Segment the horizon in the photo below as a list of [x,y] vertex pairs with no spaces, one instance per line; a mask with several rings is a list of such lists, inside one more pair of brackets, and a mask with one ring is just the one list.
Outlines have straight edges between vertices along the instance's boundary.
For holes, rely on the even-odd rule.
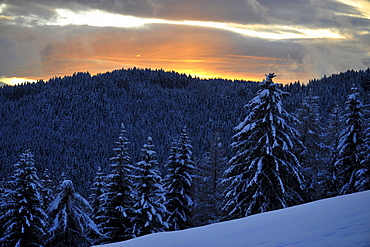
[[139,2],[116,1],[112,2],[73,0],[61,3],[42,0],[21,1],[13,2],[5,0],[0,6],[0,56],[0,81],[11,85],[26,81],[47,80],[56,76],[67,76],[77,72],[89,72],[93,75],[122,68],[147,68],[178,72],[205,79],[216,78],[257,81],[262,81],[264,74],[272,72],[279,75],[275,82],[284,84],[297,81],[307,83],[309,79],[319,78],[352,69],[361,70],[370,67],[370,48],[368,44],[370,33],[370,2],[364,0],[352,1],[348,0],[302,1],[285,0],[277,2],[270,2],[266,0],[234,0],[226,2],[213,0],[212,4],[207,0],[178,1],[162,0],[147,0]]

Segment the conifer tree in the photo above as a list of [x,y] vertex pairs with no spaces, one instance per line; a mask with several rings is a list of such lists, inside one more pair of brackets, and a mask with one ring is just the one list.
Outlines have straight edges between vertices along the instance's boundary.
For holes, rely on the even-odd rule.
[[179,230],[189,228],[191,225],[191,211],[193,204],[193,187],[194,163],[192,159],[192,154],[190,140],[187,133],[186,127],[184,127],[181,133],[177,146],[171,148],[171,153],[166,165],[167,169],[167,174],[165,179],[166,199],[166,203],[165,205],[167,209],[168,215],[166,220],[169,225],[169,230]]
[[329,151],[328,147],[324,145],[323,133],[324,133],[320,120],[319,109],[319,97],[313,95],[312,87],[309,86],[307,96],[303,98],[301,107],[298,111],[298,118],[300,121],[297,128],[300,134],[300,140],[304,147],[298,158],[303,168],[303,172],[305,176],[308,187],[313,198],[318,199],[321,193],[318,179],[322,176],[325,168],[324,165],[326,160],[325,156]]
[[[0,212],[7,212],[8,208],[9,210],[8,202],[9,200],[8,195],[10,191],[9,188],[9,184],[5,179],[1,179],[0,182]],[[4,225],[6,221],[5,217],[2,217],[2,215],[0,215],[0,240],[3,236],[3,234],[6,229],[4,226]],[[1,243],[0,246],[2,246]]]
[[225,191],[225,204],[224,208],[228,213],[230,218],[242,217],[254,214],[287,207],[305,202],[306,198],[304,179],[300,171],[300,165],[298,160],[293,152],[295,143],[298,143],[298,133],[288,123],[292,117],[282,108],[282,99],[286,94],[272,80],[275,75],[270,73],[261,84],[261,88],[253,99],[246,105],[250,110],[249,115],[235,129],[237,133],[233,137],[232,147],[236,155],[229,160],[227,169],[224,174],[227,187]]
[[89,198],[89,202],[93,210],[92,216],[91,216],[95,223],[98,225],[101,223],[99,219],[103,215],[102,208],[102,196],[105,192],[106,187],[105,178],[105,177],[102,171],[101,167],[98,167],[96,175],[91,189],[91,193]]
[[358,179],[362,180],[362,178],[365,174],[366,170],[363,170],[364,159],[365,159],[363,150],[365,142],[364,141],[363,116],[363,105],[359,99],[359,95],[357,87],[353,86],[346,102],[346,108],[347,112],[344,116],[344,119],[346,127],[342,132],[340,136],[340,140],[337,149],[338,156],[334,165],[336,169],[336,174],[337,182],[340,186],[339,194],[348,194],[357,192],[356,183]]
[[363,191],[370,190],[370,167],[368,159],[369,159],[368,157],[366,161],[365,161],[361,164],[363,168],[361,168],[356,172],[355,177],[355,191],[358,192]]
[[[370,190],[370,129],[369,112],[370,111],[365,108],[364,112],[366,117],[363,119],[367,119],[367,128],[365,131],[365,141],[363,145],[362,152],[363,150],[362,154],[364,158],[361,162],[361,169],[359,169],[356,173],[356,181],[355,183],[356,191],[361,191]],[[367,105],[369,109],[370,105]]]
[[55,199],[50,205],[47,210],[52,223],[50,230],[50,236],[45,246],[50,247],[60,247],[64,246],[75,247],[91,246],[93,240],[89,239],[89,235],[99,236],[100,234],[96,225],[90,217],[92,210],[87,200],[78,194],[75,190],[71,180],[64,180],[58,189],[59,193],[57,194]]
[[53,181],[51,178],[50,173],[48,169],[45,169],[42,175],[41,182],[43,188],[41,192],[43,199],[43,206],[44,210],[46,210],[50,204],[55,198],[54,199],[53,186]]
[[156,151],[155,153],[153,142],[151,137],[149,137],[146,144],[143,145],[140,161],[136,164],[137,176],[137,182],[136,186],[137,194],[136,202],[134,206],[135,212],[133,231],[135,237],[162,231],[167,227],[167,223],[163,221],[166,209],[163,203],[165,201],[161,175],[158,169],[158,163],[156,159]]
[[197,165],[195,188],[195,195],[194,218],[194,222],[196,226],[212,223],[217,221],[220,219],[222,211],[222,194],[224,190],[222,182],[222,175],[226,168],[226,164],[227,160],[225,155],[225,151],[221,141],[219,133],[217,131],[211,141],[208,150],[204,155],[200,162]]
[[33,155],[28,149],[20,157],[20,161],[14,165],[15,172],[10,183],[10,189],[6,199],[6,210],[0,217],[0,221],[3,225],[4,231],[3,235],[0,239],[1,246],[42,246],[44,241],[43,239],[46,233],[47,227],[47,216],[43,208],[43,202],[41,194],[42,188],[40,181],[36,173],[36,169],[34,165],[34,160]]
[[131,158],[128,153],[128,148],[129,142],[126,136],[125,126],[122,124],[119,138],[118,139],[117,146],[113,151],[117,154],[109,160],[111,161],[110,168],[110,172],[107,176],[107,184],[106,192],[101,196],[102,200],[102,207],[103,215],[98,217],[98,220],[102,222],[99,226],[99,228],[105,236],[104,243],[116,242],[126,240],[133,237],[132,230],[132,224],[131,219],[133,216],[133,207],[135,195],[133,189],[133,176],[134,168],[131,163]]
[[330,149],[330,155],[327,162],[325,162],[325,166],[323,171],[319,178],[319,183],[318,190],[322,192],[320,198],[332,197],[337,195],[339,190],[338,186],[336,182],[336,173],[334,165],[337,159],[338,155],[337,146],[338,146],[340,133],[343,124],[341,122],[341,109],[338,104],[338,102],[336,102],[335,106],[330,113],[328,117],[328,125],[325,131],[324,137],[325,141],[325,145]]
[[60,189],[65,180],[69,180],[66,175],[65,172],[62,172],[59,178],[58,184],[55,187],[55,194],[59,194],[60,193]]

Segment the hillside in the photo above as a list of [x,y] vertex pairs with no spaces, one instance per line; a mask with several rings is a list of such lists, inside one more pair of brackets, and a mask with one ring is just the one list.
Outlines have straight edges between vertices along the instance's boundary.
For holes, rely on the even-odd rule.
[[195,154],[198,158],[202,156],[215,132],[222,132],[221,138],[227,147],[233,128],[244,114],[243,106],[258,88],[255,83],[224,81],[226,80],[201,80],[173,72],[130,69],[128,70],[119,70],[95,76],[85,73],[80,73],[62,78],[53,78],[45,82],[0,88],[0,147],[0,178],[5,177],[24,150],[30,148],[35,155],[37,166],[40,170],[48,168],[58,177],[63,171],[76,183],[77,189],[85,195],[90,192],[84,188],[92,179],[98,166],[104,170],[108,165],[121,123],[125,123],[130,143],[130,154],[135,162],[139,155],[141,147],[149,135],[152,137],[158,153],[158,157],[161,167],[167,158],[172,143],[178,136],[184,126],[188,127]]
[[303,247],[322,246],[344,246],[348,247],[353,246],[370,246],[370,212],[367,207],[370,203],[370,191],[366,191],[358,193],[322,200],[293,207],[255,215],[244,218],[181,231],[174,232],[158,233],[141,237],[123,242],[110,244],[101,246],[110,247],[196,247],[220,247],[231,246],[235,247],[260,246],[299,246]]
[[[15,184],[23,173],[18,167],[29,164],[23,171],[32,171],[33,175],[24,178],[40,179],[40,189],[50,201],[39,200],[47,210],[55,195],[59,199],[63,190],[72,190],[72,184],[78,194],[90,202],[84,205],[87,211],[93,210],[92,216],[105,236],[89,236],[86,232],[81,234],[79,239],[89,244],[119,242],[149,233],[192,228],[283,208],[308,202],[369,189],[369,145],[370,117],[366,107],[370,102],[369,91],[370,71],[352,71],[312,80],[307,86],[297,82],[286,85],[272,84],[273,73],[267,75],[263,83],[214,79],[203,80],[174,72],[135,68],[118,70],[92,76],[88,73],[79,73],[69,76],[15,86],[0,87],[0,203],[9,217],[8,223],[12,224],[14,210],[7,207],[24,207],[16,202],[29,202],[28,198],[18,199],[20,185]],[[143,198],[158,200],[158,228],[144,229],[148,225],[144,218],[147,202]],[[0,232],[7,232],[8,227],[4,225]],[[22,186],[28,186],[29,181],[22,181]],[[146,188],[154,188],[150,196]],[[28,195],[42,195],[36,191]],[[149,222],[154,217],[150,213]],[[110,229],[117,229],[111,234]]]
[[[63,172],[75,182],[76,189],[86,197],[90,193],[89,189],[98,165],[105,171],[113,154],[112,149],[117,138],[121,123],[125,124],[130,144],[130,152],[133,162],[137,161],[141,148],[148,136],[152,137],[158,156],[159,165],[162,169],[168,157],[171,146],[183,127],[187,126],[193,149],[194,159],[198,165],[211,145],[214,137],[219,136],[227,159],[233,155],[229,148],[234,129],[244,118],[247,112],[244,107],[260,86],[254,82],[223,80],[219,79],[203,80],[174,72],[166,72],[162,70],[138,69],[133,68],[117,70],[92,76],[88,73],[77,73],[71,76],[52,78],[48,82],[41,81],[34,84],[28,83],[16,86],[0,87],[0,180],[12,174],[12,168],[21,153],[28,148],[34,153],[37,167],[41,173],[46,167],[51,171],[55,181]],[[307,93],[317,96],[321,125],[329,126],[329,117],[336,106],[343,113],[344,103],[352,85],[357,83],[364,104],[370,102],[369,93],[370,70],[363,71],[351,71],[310,81],[309,85],[294,83],[285,85],[283,90],[292,94],[284,100],[284,107],[289,113],[297,114]],[[325,161],[330,157],[320,157]],[[325,152],[327,156],[331,153]]]

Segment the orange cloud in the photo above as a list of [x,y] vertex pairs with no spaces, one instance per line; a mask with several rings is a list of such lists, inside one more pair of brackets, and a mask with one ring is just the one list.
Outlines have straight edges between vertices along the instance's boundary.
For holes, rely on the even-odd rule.
[[229,41],[226,36],[218,35],[218,31],[211,31],[204,28],[192,29],[188,27],[165,28],[157,25],[155,30],[148,29],[144,31],[138,30],[125,30],[112,28],[108,30],[98,29],[78,35],[72,35],[64,40],[51,42],[42,50],[42,68],[45,75],[49,77],[66,75],[79,71],[88,71],[93,74],[121,68],[127,68],[132,67],[171,70],[205,78],[220,78],[254,80],[262,80],[265,73],[269,73],[270,65],[280,66],[278,62],[284,59],[274,57],[236,54],[232,47],[226,45]]

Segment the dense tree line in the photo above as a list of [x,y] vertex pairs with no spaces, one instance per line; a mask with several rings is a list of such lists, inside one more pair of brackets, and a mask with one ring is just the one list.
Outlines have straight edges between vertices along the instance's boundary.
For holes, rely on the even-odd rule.
[[260,83],[216,79],[202,80],[173,72],[142,70],[133,68],[92,76],[87,73],[77,73],[72,76],[16,86],[0,88],[0,116],[2,120],[0,127],[0,199],[1,215],[0,242],[5,246],[20,244],[20,246],[73,246],[115,242],[160,231],[177,230],[286,207],[318,199],[370,189],[369,118],[370,71],[352,71],[313,80],[305,86],[298,82],[283,86],[273,83],[274,74],[270,74]]
[[33,154],[28,150],[21,154],[20,159],[14,166],[14,174],[6,183],[2,185],[0,207],[2,213],[0,217],[0,246],[84,246],[121,241],[148,234],[168,230],[181,230],[193,226],[191,219],[193,184],[192,180],[194,167],[192,157],[190,140],[185,127],[182,131],[178,142],[173,145],[168,164],[168,171],[164,179],[159,169],[152,138],[148,138],[141,151],[140,161],[135,164],[132,163],[127,147],[129,143],[124,125],[122,124],[119,137],[113,150],[115,154],[110,160],[109,171],[105,176],[99,167],[91,191],[89,201],[75,191],[73,182],[64,175],[60,178],[59,184],[55,189],[45,180],[39,179]]
[[62,78],[53,78],[45,82],[0,88],[0,147],[0,176],[5,176],[11,172],[11,167],[17,160],[18,155],[30,147],[43,171],[46,167],[55,177],[64,172],[75,182],[76,189],[86,197],[96,171],[99,166],[106,172],[113,147],[117,129],[123,121],[131,142],[129,147],[133,162],[138,160],[141,148],[148,136],[151,136],[158,151],[157,155],[160,168],[162,172],[172,143],[179,129],[187,125],[194,147],[194,157],[201,157],[215,132],[222,132],[221,141],[227,146],[234,125],[244,114],[243,106],[245,101],[254,94],[258,87],[256,83],[226,81],[222,80],[202,80],[172,72],[133,69],[119,70],[91,77],[89,73],[80,73]]

